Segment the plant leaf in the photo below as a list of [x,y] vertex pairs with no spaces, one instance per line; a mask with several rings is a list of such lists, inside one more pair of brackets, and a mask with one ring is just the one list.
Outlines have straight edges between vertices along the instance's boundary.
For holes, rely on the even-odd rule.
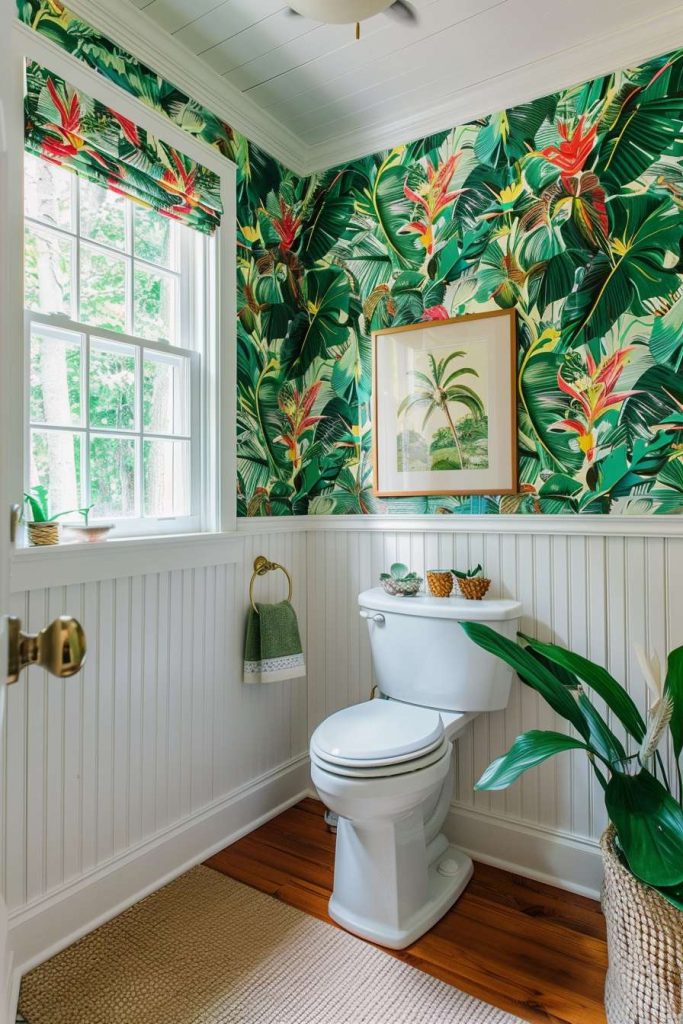
[[523,648],[483,623],[471,622],[460,622],[461,626],[472,640],[484,649],[500,657],[518,673],[523,682],[539,692],[543,698],[555,711],[570,722],[587,741],[589,739],[590,731],[581,711],[571,694],[550,672]]
[[683,749],[683,645],[671,651],[668,657],[667,672],[664,687],[664,696],[669,695],[673,701],[673,713],[669,725],[673,740],[674,754],[678,760]]
[[588,264],[579,286],[567,297],[562,316],[562,329],[565,339],[575,345],[606,335],[618,318],[627,310],[635,316],[648,313],[646,302],[655,298],[668,299],[675,297],[680,285],[675,267],[683,228],[676,207],[653,196],[635,195],[614,200],[610,205],[613,239],[621,244],[610,253],[599,251]]
[[630,869],[641,880],[653,886],[677,886],[683,883],[683,810],[657,779],[644,768],[637,775],[613,774],[607,786],[604,797],[608,814],[617,831],[620,845]]
[[349,282],[343,271],[336,268],[309,271],[305,279],[304,290],[305,309],[300,311],[293,319],[281,352],[281,364],[286,368],[290,378],[304,374],[316,357],[328,357],[334,346],[341,346],[348,340],[349,330],[347,325],[350,297]]
[[575,675],[598,694],[605,702],[633,738],[640,742],[645,734],[645,723],[637,707],[627,692],[607,670],[575,652],[569,651],[558,645],[542,642],[524,634],[517,634],[534,650]]
[[517,737],[507,753],[492,762],[475,785],[475,789],[486,790],[500,790],[506,788],[528,769],[540,764],[555,754],[572,749],[589,749],[586,744],[565,734],[551,731],[532,730]]
[[592,747],[612,766],[624,761],[626,757],[626,752],[623,746],[616,736],[612,733],[607,724],[585,693],[581,692],[578,697],[578,704],[582,711],[590,729],[590,742]]
[[656,889],[665,899],[679,910],[683,912],[683,882],[681,884],[669,887],[658,886]]

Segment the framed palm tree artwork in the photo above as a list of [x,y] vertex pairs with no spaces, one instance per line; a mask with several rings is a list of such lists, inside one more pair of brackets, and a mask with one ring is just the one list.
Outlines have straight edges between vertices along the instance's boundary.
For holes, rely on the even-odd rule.
[[373,333],[373,431],[374,491],[379,496],[502,494],[517,492],[516,361],[515,310],[499,310],[485,313],[384,329]]

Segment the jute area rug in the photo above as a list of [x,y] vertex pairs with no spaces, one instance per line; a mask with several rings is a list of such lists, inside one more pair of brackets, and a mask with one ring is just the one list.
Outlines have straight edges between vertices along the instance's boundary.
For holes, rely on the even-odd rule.
[[402,962],[350,935],[206,867],[197,867],[30,972],[22,981],[19,1007],[29,1024],[521,1024],[519,1019],[481,1002]]

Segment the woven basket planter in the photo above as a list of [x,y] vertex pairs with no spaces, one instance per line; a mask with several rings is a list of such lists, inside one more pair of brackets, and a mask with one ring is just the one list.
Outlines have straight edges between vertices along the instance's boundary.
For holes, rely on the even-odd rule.
[[491,584],[491,580],[481,576],[476,577],[458,578],[458,583],[462,596],[471,600],[481,600],[487,592]]
[[615,848],[615,831],[611,825],[602,836],[601,843],[605,877],[602,894],[602,907],[606,919],[609,962],[605,988],[605,1006],[609,1024],[680,1024],[683,1019],[683,914],[651,888],[639,882],[621,862]]
[[54,545],[59,543],[60,531],[60,524],[53,522],[42,523],[28,522],[28,534],[31,545],[40,546]]

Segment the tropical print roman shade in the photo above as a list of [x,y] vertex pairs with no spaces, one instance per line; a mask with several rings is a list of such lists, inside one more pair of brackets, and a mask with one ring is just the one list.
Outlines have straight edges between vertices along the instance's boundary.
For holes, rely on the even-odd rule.
[[71,170],[86,179],[141,203],[190,227],[209,234],[218,226],[222,212],[219,176],[141,128],[125,117],[67,83],[63,79],[32,61],[26,68],[25,125],[25,147],[31,153]]

